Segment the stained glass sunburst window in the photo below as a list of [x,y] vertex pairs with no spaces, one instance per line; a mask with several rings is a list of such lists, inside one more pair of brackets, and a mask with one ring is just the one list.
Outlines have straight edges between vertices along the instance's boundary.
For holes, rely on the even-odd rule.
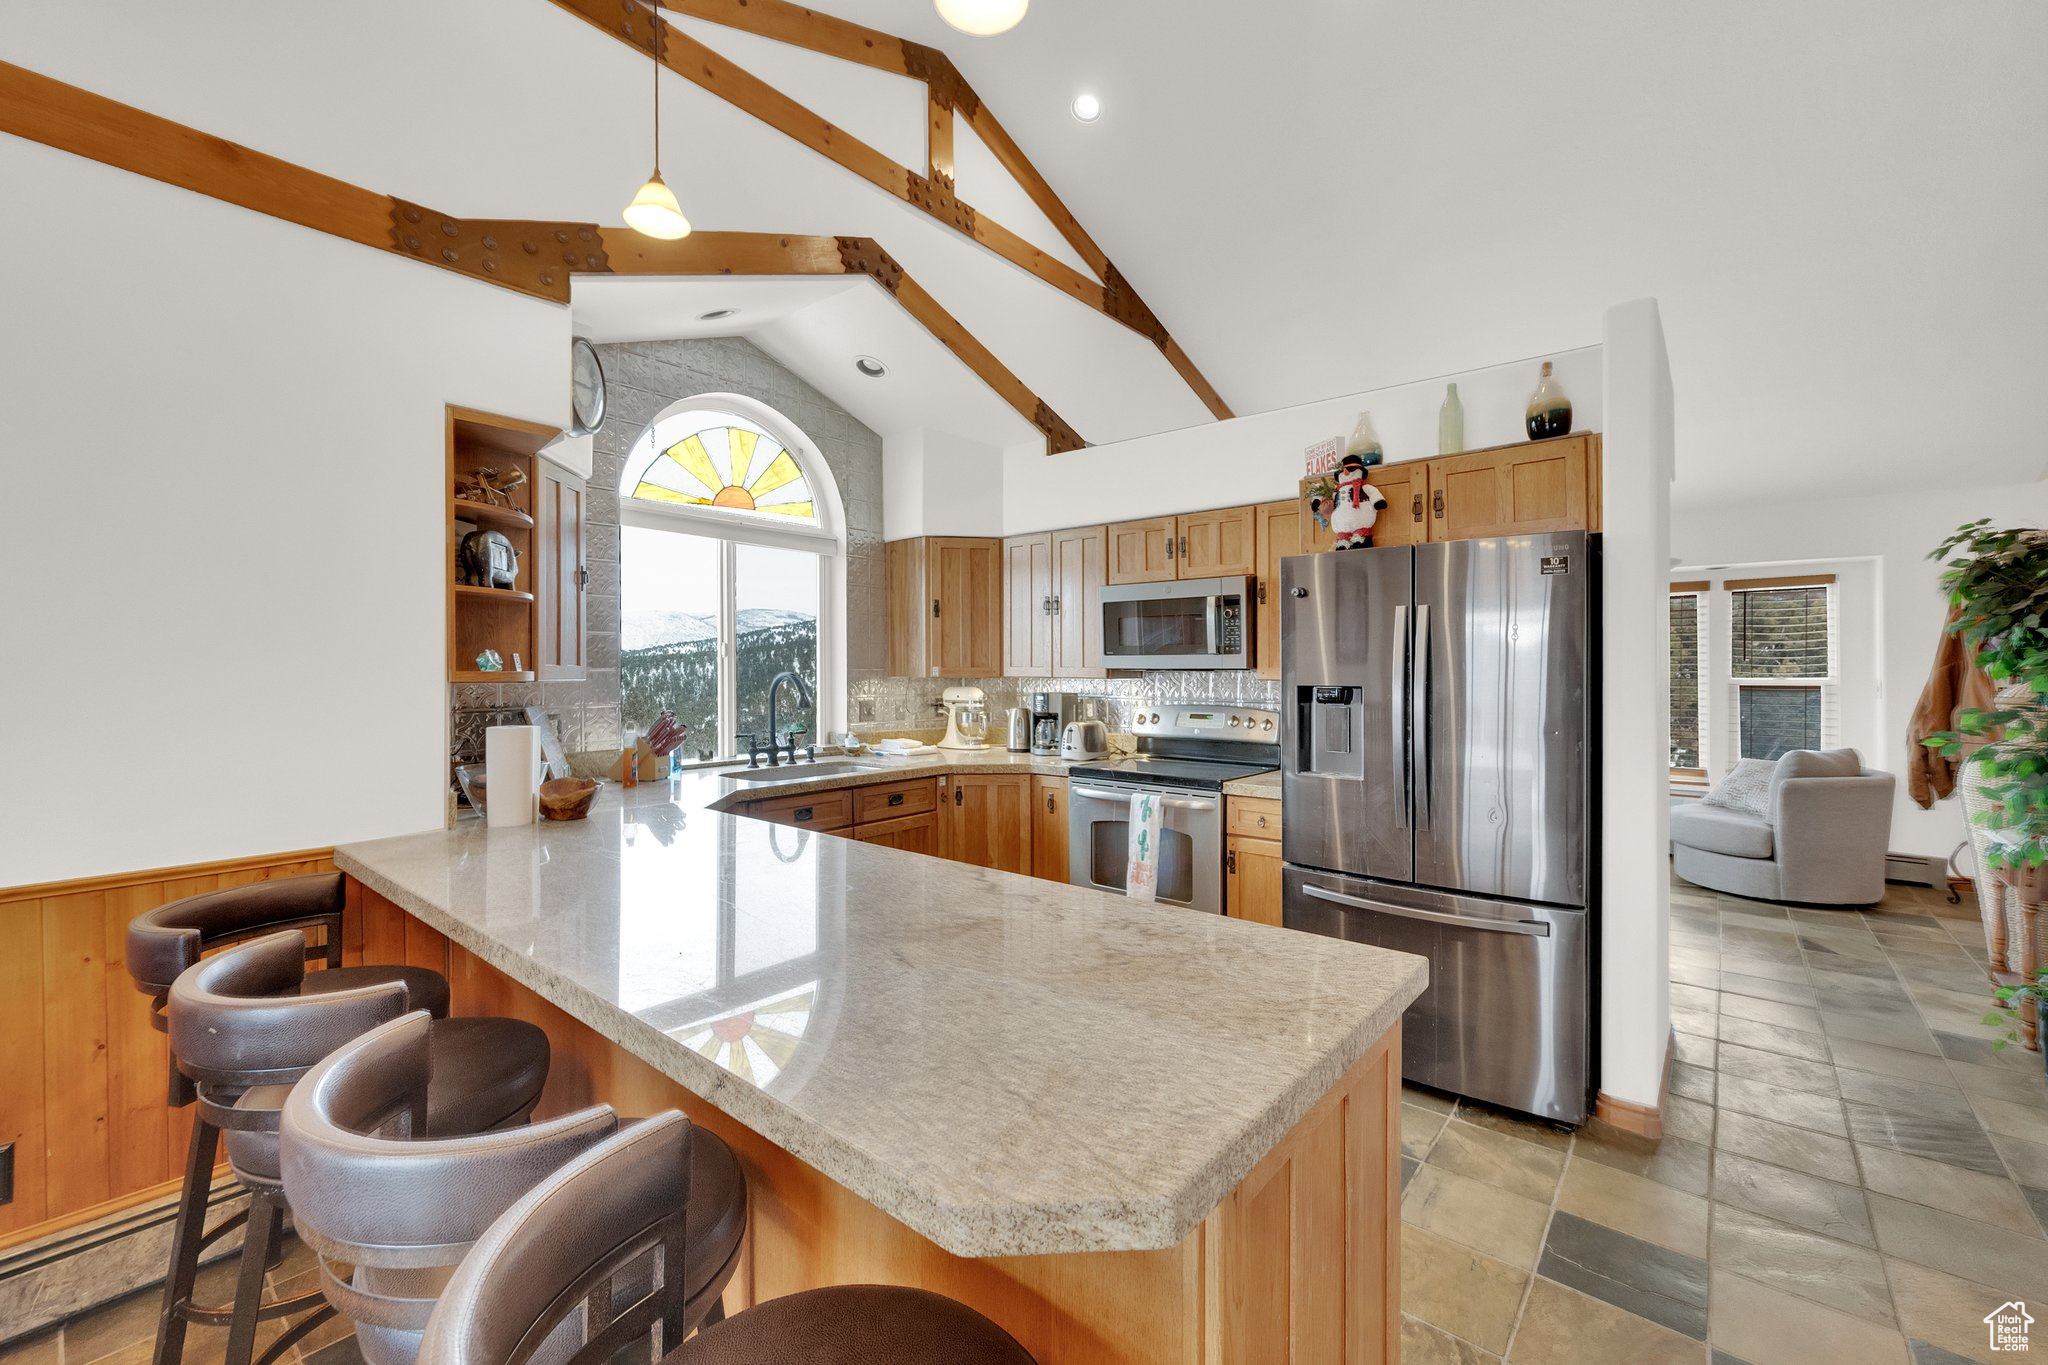
[[819,521],[814,493],[796,456],[768,431],[734,414],[704,411],[680,413],[657,424],[634,448],[621,480],[621,494],[642,501],[728,510],[816,525]]

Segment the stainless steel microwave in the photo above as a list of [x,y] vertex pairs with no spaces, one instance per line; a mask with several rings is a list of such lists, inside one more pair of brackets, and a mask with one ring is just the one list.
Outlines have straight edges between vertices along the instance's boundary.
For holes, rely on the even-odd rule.
[[1104,660],[1107,667],[1129,669],[1242,669],[1251,667],[1253,580],[1245,575],[1207,579],[1105,586],[1101,591]]

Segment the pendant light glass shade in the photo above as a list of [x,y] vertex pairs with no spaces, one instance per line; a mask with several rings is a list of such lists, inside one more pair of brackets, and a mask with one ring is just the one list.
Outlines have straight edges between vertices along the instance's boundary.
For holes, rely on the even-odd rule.
[[676,240],[687,236],[692,229],[675,196],[664,183],[657,168],[650,180],[641,188],[626,208],[623,215],[627,225],[646,236],[663,240]]
[[953,28],[973,36],[990,36],[1010,30],[1025,17],[1029,0],[934,0],[939,16]]
[[638,191],[622,213],[627,225],[641,234],[660,240],[676,240],[688,236],[692,229],[676,197],[663,180],[660,169],[660,102],[661,44],[657,42],[654,51],[653,78],[653,136],[654,166],[650,178]]

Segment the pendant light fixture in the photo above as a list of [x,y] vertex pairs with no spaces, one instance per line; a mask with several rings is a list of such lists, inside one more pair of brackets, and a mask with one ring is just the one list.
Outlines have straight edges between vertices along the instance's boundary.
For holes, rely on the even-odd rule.
[[935,0],[936,9],[942,19],[956,30],[975,36],[990,36],[1002,33],[1016,26],[1024,18],[1030,0]]
[[654,85],[653,103],[654,169],[650,178],[639,190],[622,213],[627,225],[643,235],[662,240],[677,240],[689,235],[692,229],[674,194],[666,185],[660,173],[660,92],[662,19],[650,13],[649,20],[656,26],[653,32],[653,63]]

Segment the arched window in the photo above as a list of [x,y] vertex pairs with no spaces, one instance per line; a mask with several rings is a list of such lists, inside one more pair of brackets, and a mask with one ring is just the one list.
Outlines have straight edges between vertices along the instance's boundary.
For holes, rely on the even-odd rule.
[[629,450],[620,474],[622,593],[620,669],[624,727],[644,731],[666,707],[689,728],[685,757],[745,755],[748,736],[764,747],[771,739],[769,689],[779,673],[796,672],[812,694],[809,703],[785,683],[776,699],[775,724],[801,746],[844,724],[845,670],[841,630],[845,597],[843,519],[831,473],[811,440],[772,409],[734,394],[687,399],[658,415]]

